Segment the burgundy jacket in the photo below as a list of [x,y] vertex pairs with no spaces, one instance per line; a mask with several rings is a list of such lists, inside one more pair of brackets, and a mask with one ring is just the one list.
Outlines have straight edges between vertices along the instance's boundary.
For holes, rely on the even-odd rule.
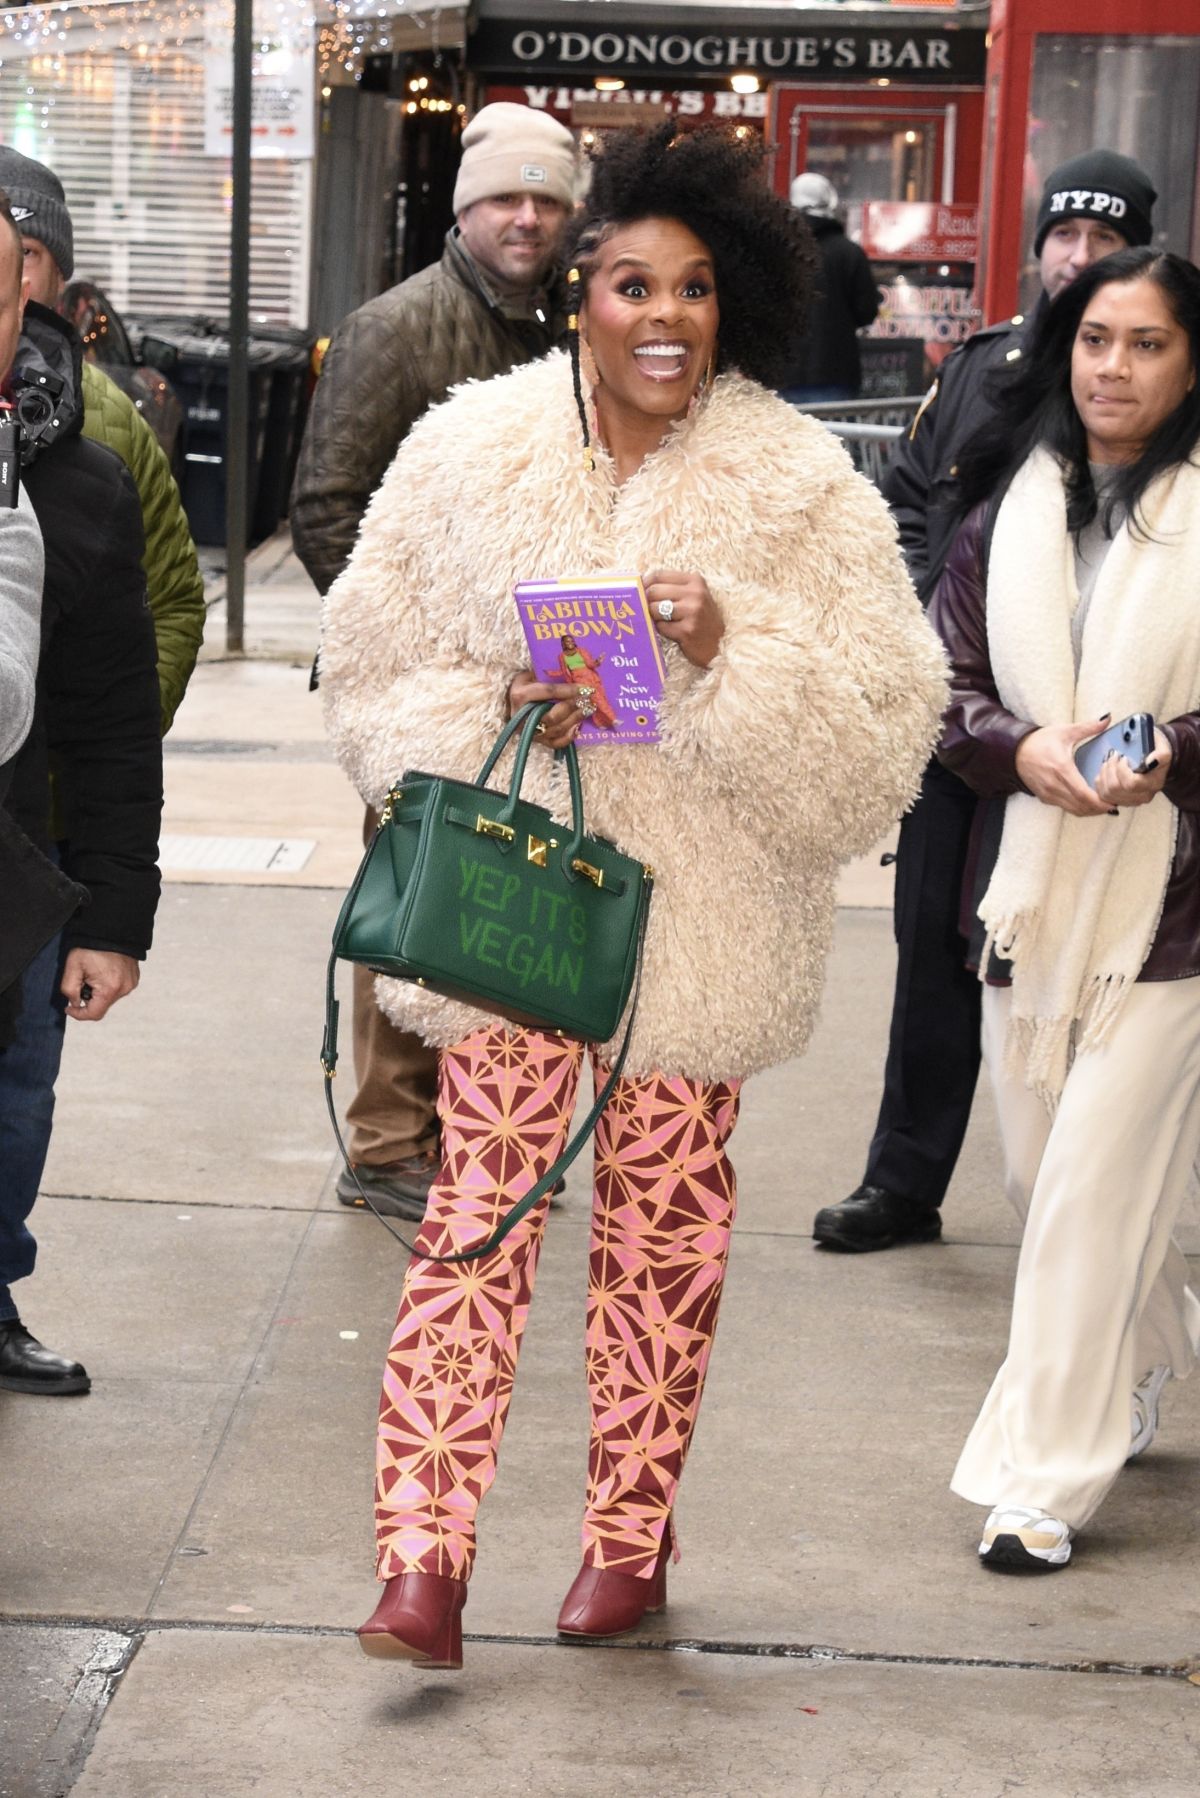
[[[950,694],[938,759],[983,799],[1002,799],[1027,790],[1017,775],[1015,759],[1019,743],[1038,726],[1014,716],[1000,701],[991,667],[987,633],[985,542],[986,505],[980,504],[968,515],[956,537],[929,608],[929,619],[941,635],[951,662]],[[1200,975],[1200,713],[1193,712],[1159,725],[1172,747],[1172,763],[1162,794],[1180,810],[1178,836],[1161,919],[1139,978],[1145,980],[1176,979]],[[973,896],[979,858],[969,855],[966,877]]]

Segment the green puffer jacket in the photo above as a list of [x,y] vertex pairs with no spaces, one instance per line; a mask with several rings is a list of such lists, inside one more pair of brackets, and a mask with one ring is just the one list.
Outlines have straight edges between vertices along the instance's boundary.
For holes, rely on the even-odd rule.
[[531,305],[528,317],[519,317],[487,286],[452,227],[440,260],[352,312],[338,327],[327,352],[313,396],[291,497],[290,522],[296,554],[323,595],[348,563],[365,509],[403,440],[424,412],[444,399],[451,387],[470,379],[485,380],[543,356],[553,347],[565,324],[560,300]]
[[178,489],[166,456],[153,432],[133,403],[96,364],[83,362],[84,436],[112,448],[131,472],[139,494],[145,531],[144,567],[156,638],[163,735],[168,731],[192,672],[203,635],[205,616],[203,580]]

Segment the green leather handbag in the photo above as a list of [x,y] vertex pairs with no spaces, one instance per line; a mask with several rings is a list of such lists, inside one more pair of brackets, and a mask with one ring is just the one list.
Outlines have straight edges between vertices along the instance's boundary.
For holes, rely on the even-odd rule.
[[[483,1245],[440,1260],[465,1260],[488,1252],[553,1184],[581,1149],[621,1073],[631,1032],[654,872],[604,839],[585,834],[581,780],[574,746],[560,753],[567,769],[572,803],[571,826],[558,824],[546,809],[521,799],[520,792],[536,729],[550,704],[527,705],[502,729],[475,784],[414,771],[406,773],[387,795],[381,819],[337,919],[327,977],[326,1028],[322,1056],[330,1114],[337,1129],[329,1086],[336,1068],[338,1003],[334,995],[336,962],[346,960],[469,1003],[518,1023],[598,1043],[611,1040],[634,994],[623,1043],[589,1117],[556,1163]],[[508,792],[486,784],[507,743],[519,732]]]

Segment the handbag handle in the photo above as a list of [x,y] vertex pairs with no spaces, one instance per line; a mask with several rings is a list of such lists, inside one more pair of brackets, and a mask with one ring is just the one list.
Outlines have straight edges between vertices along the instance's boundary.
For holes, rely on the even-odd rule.
[[[530,742],[537,726],[555,703],[551,701],[527,702],[507,720],[493,744],[475,784],[485,785],[505,748],[515,733],[523,730],[532,717],[532,729],[528,731]],[[514,772],[514,778],[518,793],[523,777],[530,743],[525,743],[523,750],[519,744]]]
[[321,1058],[325,1081],[326,1104],[336,1142],[346,1168],[364,1202],[391,1236],[412,1253],[436,1263],[458,1263],[478,1259],[493,1251],[571,1166],[596,1126],[615,1089],[626,1062],[636,1018],[641,985],[645,940],[653,880],[648,874],[642,881],[637,932],[636,974],[625,1031],[608,1076],[584,1120],[551,1167],[505,1215],[484,1242],[449,1255],[430,1255],[403,1236],[376,1207],[361,1185],[343,1139],[333,1103],[332,1084],[336,1072],[338,1007],[334,994],[336,951],[329,958],[326,986],[326,1023]]
[[[503,751],[514,734],[520,730],[507,802],[498,815],[497,822],[508,823],[514,816],[519,799],[529,753],[539,725],[556,701],[528,702],[508,721],[497,738],[475,784],[485,785]],[[577,752],[571,743],[564,750],[555,752],[566,764],[570,788],[572,808],[572,831],[562,855],[562,864],[567,877],[573,881],[579,878],[572,864],[578,857],[585,826],[582,788]]]

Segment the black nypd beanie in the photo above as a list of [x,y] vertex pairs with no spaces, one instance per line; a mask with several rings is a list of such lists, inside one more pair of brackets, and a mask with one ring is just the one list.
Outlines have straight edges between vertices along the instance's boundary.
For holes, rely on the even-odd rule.
[[1069,219],[1086,218],[1106,223],[1119,233],[1131,247],[1149,244],[1152,234],[1152,209],[1158,195],[1145,171],[1129,157],[1109,150],[1093,150],[1063,163],[1049,175],[1040,201],[1033,252],[1039,255],[1048,232],[1057,224]]

